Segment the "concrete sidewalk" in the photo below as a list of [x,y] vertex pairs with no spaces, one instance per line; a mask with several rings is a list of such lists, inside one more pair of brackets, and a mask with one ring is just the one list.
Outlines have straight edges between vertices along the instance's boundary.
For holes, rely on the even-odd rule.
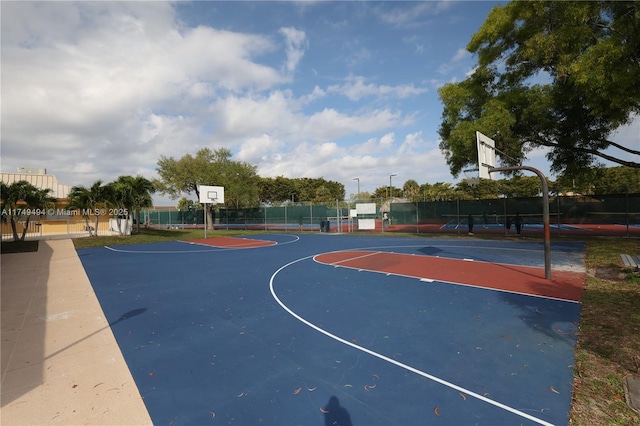
[[38,253],[1,254],[1,397],[0,424],[8,425],[151,425],[152,422],[75,250],[71,240],[40,240]]

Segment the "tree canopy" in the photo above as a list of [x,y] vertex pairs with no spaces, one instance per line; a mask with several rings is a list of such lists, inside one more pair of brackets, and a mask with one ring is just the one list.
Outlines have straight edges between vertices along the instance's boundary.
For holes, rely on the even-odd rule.
[[270,204],[279,203],[289,200],[293,202],[303,201],[322,202],[331,202],[344,199],[345,195],[344,185],[338,182],[332,181],[328,181],[323,178],[287,178],[280,176],[274,178],[260,178],[259,183],[259,197],[261,202]]
[[440,145],[453,175],[457,176],[468,165],[476,164],[475,131],[479,131],[496,140],[497,155],[502,165],[518,165],[533,148],[549,147],[548,157],[553,173],[562,171],[569,176],[589,167],[598,166],[600,158],[631,167],[640,168],[640,164],[603,152],[608,148],[616,148],[634,154],[640,153],[615,143],[608,139],[617,128],[630,122],[640,114],[640,2],[626,1],[560,2],[556,1],[516,1],[493,9],[482,26],[468,44],[467,50],[477,55],[477,65],[474,72],[464,81],[444,85],[438,91],[444,106],[439,132],[442,139]]
[[225,202],[235,207],[244,207],[255,204],[258,196],[257,189],[257,183],[256,166],[243,162],[231,160],[232,154],[228,149],[222,148],[214,150],[203,148],[197,152],[195,156],[187,154],[177,160],[172,157],[162,156],[158,163],[157,171],[161,179],[155,181],[154,185],[160,193],[167,194],[175,199],[184,194],[194,193],[199,198],[199,185],[205,185],[223,186],[225,190]]

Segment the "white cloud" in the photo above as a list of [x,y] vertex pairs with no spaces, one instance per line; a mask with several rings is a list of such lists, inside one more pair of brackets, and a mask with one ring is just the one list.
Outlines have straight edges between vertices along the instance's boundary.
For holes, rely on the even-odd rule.
[[267,134],[263,134],[257,137],[251,137],[241,144],[240,149],[235,157],[240,161],[247,162],[251,164],[257,164],[267,160],[269,154],[283,146],[283,142]]
[[401,28],[414,28],[419,27],[424,19],[436,15],[450,7],[450,2],[444,1],[430,1],[426,2],[417,2],[412,4],[408,7],[404,5],[396,7],[393,2],[388,3],[393,5],[389,11],[385,9],[386,4],[375,9],[378,18],[384,23],[391,26]]
[[380,138],[380,146],[384,148],[388,148],[392,146],[395,140],[395,134],[393,133],[387,133]]
[[472,55],[465,49],[467,48],[459,48],[456,52],[454,56],[452,57],[451,62],[456,63],[457,63],[470,57]]
[[309,104],[326,96],[326,91],[322,89],[316,85],[311,93],[306,95],[302,95],[299,99],[299,106],[301,107]]
[[350,76],[345,84],[337,85],[332,85],[327,88],[327,92],[342,94],[354,101],[357,101],[364,97],[372,96],[377,97],[389,97],[401,99],[422,94],[428,91],[426,88],[415,87],[413,84],[392,86],[388,85],[377,85],[370,83],[366,84],[363,76]]
[[454,71],[458,71],[461,66],[467,66],[467,64],[472,57],[472,55],[464,48],[459,48],[447,63],[443,63],[438,67],[438,71],[440,74],[447,75]]
[[248,94],[243,97],[230,96],[220,99],[213,104],[208,112],[210,119],[218,125],[217,141],[223,143],[231,141],[242,141],[256,134],[268,133],[279,139],[294,143],[304,140],[317,141],[325,141],[343,137],[350,134],[363,134],[380,131],[402,123],[404,118],[400,112],[393,112],[388,109],[381,109],[352,114],[347,114],[330,107],[307,115],[299,109],[300,102],[287,96],[286,92],[275,90],[267,96],[259,96]]
[[377,188],[388,184],[388,176],[393,173],[397,175],[394,179],[394,186],[402,186],[405,181],[413,178],[420,183],[431,182],[447,182],[450,178],[448,167],[435,142],[428,142],[423,140],[421,132],[406,134],[398,151],[385,151],[385,155],[378,155],[382,145],[388,146],[396,137],[392,134],[386,134],[379,138],[372,138],[350,147],[331,143],[316,145],[305,142],[292,147],[289,151],[283,150],[260,164],[258,172],[262,176],[309,177],[315,178],[326,177],[331,172],[331,179],[345,183],[347,194],[356,192],[355,181],[352,189],[349,184],[357,176],[360,180],[361,191],[373,192]]
[[286,73],[293,74],[304,54],[307,41],[306,36],[304,32],[290,27],[280,28],[280,33],[285,37],[285,41],[287,60],[285,65]]
[[[3,3],[2,26],[3,74],[2,97],[3,102],[2,119],[3,170],[13,170],[24,163],[24,147],[28,146],[30,161],[64,176],[91,175],[127,174],[140,169],[139,162],[152,169],[160,155],[169,155],[207,145],[201,130],[207,123],[203,113],[210,97],[217,94],[268,89],[286,80],[278,70],[256,62],[251,58],[277,48],[268,37],[224,31],[206,27],[183,29],[176,22],[173,8],[167,3],[108,2],[104,3]],[[85,159],[96,154],[93,167],[101,171],[90,174]]]

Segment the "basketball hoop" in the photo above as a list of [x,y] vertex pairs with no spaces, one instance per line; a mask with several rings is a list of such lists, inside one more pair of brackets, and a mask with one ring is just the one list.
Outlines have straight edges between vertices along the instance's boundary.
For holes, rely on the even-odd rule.
[[463,170],[463,171],[465,178],[463,179],[468,185],[473,186],[477,186],[479,183],[480,178],[479,177],[479,169],[477,168],[472,168],[470,169]]
[[209,203],[212,204],[216,205],[217,203],[218,198],[217,191],[207,191],[207,193],[206,195]]
[[208,213],[207,204],[215,205],[219,203],[224,204],[224,187],[220,186],[211,186],[199,185],[199,200],[202,205],[205,206],[204,219],[204,233],[205,239],[207,236],[207,219]]

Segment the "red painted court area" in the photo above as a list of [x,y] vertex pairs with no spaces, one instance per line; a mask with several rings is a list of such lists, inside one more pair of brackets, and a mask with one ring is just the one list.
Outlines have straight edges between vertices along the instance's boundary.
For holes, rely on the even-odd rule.
[[401,254],[385,252],[353,250],[327,253],[315,256],[316,261],[329,265],[413,277],[426,280],[440,281],[479,287],[575,301],[581,301],[585,274],[580,272],[553,270],[551,280],[546,280],[543,268],[492,263],[470,260],[451,259],[430,256]]
[[190,243],[211,246],[221,248],[255,248],[275,245],[278,244],[274,241],[247,238],[229,237],[215,237],[211,238],[195,239],[187,241]]

